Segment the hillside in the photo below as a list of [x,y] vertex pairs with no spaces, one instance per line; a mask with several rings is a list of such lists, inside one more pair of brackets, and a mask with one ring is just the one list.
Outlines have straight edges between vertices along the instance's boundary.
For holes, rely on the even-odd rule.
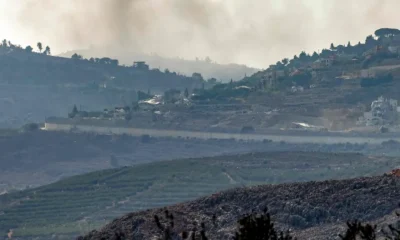
[[208,157],[228,154],[232,155],[253,152],[274,152],[278,151],[285,152],[303,151],[308,152],[316,151],[321,152],[350,152],[376,156],[400,156],[400,144],[394,141],[381,144],[352,144],[348,143],[338,144],[291,144],[283,142],[254,142],[227,140],[212,140],[165,138],[155,138],[120,136],[39,131],[29,132],[19,132],[19,130],[0,130],[0,193],[16,189],[32,188],[51,183],[66,177],[98,170],[128,166],[145,163],[175,159],[197,157]]
[[51,56],[41,53],[37,53],[20,48],[14,45],[1,45],[0,52],[0,83],[17,84],[55,85],[59,84],[63,85],[86,86],[99,87],[105,84],[109,87],[126,88],[145,91],[150,90],[154,92],[161,91],[171,88],[176,88],[183,89],[188,88],[201,87],[202,81],[174,73],[165,73],[158,70],[150,70],[148,66],[133,67],[131,62],[129,67],[119,65],[117,60],[106,58],[91,61],[83,59],[77,55],[73,58],[67,58]]
[[10,228],[14,229],[15,236],[30,238],[37,235],[42,239],[46,239],[51,235],[60,237],[82,234],[92,228],[98,227],[110,221],[111,219],[129,212],[161,207],[191,200],[230,188],[269,183],[273,184],[348,178],[360,176],[370,176],[382,174],[399,165],[399,160],[395,158],[381,157],[367,157],[359,154],[286,152],[272,152],[268,153],[256,153],[158,162],[95,172],[73,177],[67,178],[52,184],[19,192],[0,195],[0,231],[5,231]]
[[43,122],[46,116],[66,116],[74,104],[86,111],[129,105],[133,102],[138,100],[138,90],[154,93],[162,93],[169,88],[186,89],[200,88],[203,84],[202,80],[177,74],[173,72],[167,73],[152,69],[148,69],[147,65],[140,67],[118,65],[118,61],[108,58],[88,60],[82,59],[78,56],[73,59],[53,56],[26,50],[10,43],[6,44],[2,43],[0,49],[0,128],[15,128],[30,122]]
[[223,82],[229,82],[231,78],[234,82],[240,80],[246,76],[249,76],[258,71],[258,69],[249,67],[245,65],[233,64],[221,64],[214,62],[209,59],[199,60],[189,60],[178,58],[169,58],[156,55],[150,55],[134,52],[130,53],[125,51],[123,52],[113,51],[102,49],[84,49],[80,50],[69,51],[61,54],[58,56],[67,57],[71,57],[75,52],[87,58],[94,57],[109,56],[119,60],[122,64],[131,65],[133,61],[146,61],[149,65],[164,71],[166,68],[173,72],[178,72],[185,75],[190,76],[195,72],[201,73],[205,79],[215,78]]
[[[196,100],[207,102],[230,102],[245,101],[249,103],[261,103],[290,110],[306,107],[315,107],[319,109],[353,107],[357,104],[368,104],[379,95],[386,95],[386,91],[390,91],[389,96],[395,96],[398,92],[398,81],[400,77],[400,63],[399,59],[400,39],[399,31],[393,30],[393,33],[382,35],[380,30],[377,30],[374,35],[367,36],[364,42],[353,45],[333,45],[319,52],[307,53],[303,51],[297,55],[280,60],[265,69],[248,76],[237,82],[216,85],[211,89],[197,92]],[[275,100],[280,98],[278,107]]]
[[[246,188],[238,188],[222,192],[190,202],[176,205],[167,208],[174,217],[174,228],[179,233],[193,228],[193,221],[209,223],[205,226],[209,239],[228,239],[234,233],[238,218],[253,210],[260,211],[267,206],[279,227],[284,229],[291,228],[300,239],[335,239],[338,233],[342,233],[343,224],[350,219],[358,219],[364,221],[375,221],[393,212],[398,206],[400,178],[389,176],[380,176],[376,177],[351,179],[347,180],[299,183],[275,185],[268,185]],[[94,231],[80,239],[114,239],[116,232],[123,233],[126,238],[143,239],[151,239],[160,234],[154,221],[154,215],[164,216],[164,209],[154,209],[149,211],[128,214],[114,221],[99,231]],[[216,217],[215,223],[211,224],[213,213]],[[314,228],[306,235],[301,233]]]

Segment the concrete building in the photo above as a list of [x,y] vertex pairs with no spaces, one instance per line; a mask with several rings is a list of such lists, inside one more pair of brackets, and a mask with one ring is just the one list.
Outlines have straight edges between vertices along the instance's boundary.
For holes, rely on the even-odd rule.
[[332,66],[334,62],[334,58],[321,58],[319,59],[314,62],[313,61],[312,68],[316,70],[326,68],[328,68]]
[[398,101],[393,99],[388,99],[380,97],[371,103],[371,111],[365,112],[363,116],[359,120],[359,125],[371,126],[375,126],[392,125],[396,123],[398,118],[399,114],[400,107],[398,105]]

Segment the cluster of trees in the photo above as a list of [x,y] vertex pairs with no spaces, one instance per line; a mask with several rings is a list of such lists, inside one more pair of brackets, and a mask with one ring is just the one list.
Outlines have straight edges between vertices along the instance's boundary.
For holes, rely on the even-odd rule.
[[71,57],[71,59],[76,60],[85,60],[93,63],[104,64],[108,65],[117,66],[119,65],[119,61],[116,59],[112,59],[107,57],[99,58],[95,58],[91,57],[90,59],[85,59],[80,55],[76,53],[74,53]]
[[[16,45],[12,43],[8,40],[7,39],[3,39],[0,45],[0,47],[15,49],[21,49],[23,48],[19,45]],[[39,53],[42,53],[46,55],[51,55],[51,50],[49,46],[46,46],[43,52],[43,46],[41,42],[39,42],[38,41],[37,46]],[[25,47],[24,50],[29,53],[33,52],[34,49],[29,45]]]
[[364,43],[359,42],[353,46],[350,41],[346,44],[340,44],[335,46],[332,42],[329,49],[323,49],[320,53],[314,52],[312,54],[308,54],[303,51],[297,56],[296,54],[292,59],[285,58],[280,61],[276,63],[277,68],[282,68],[286,66],[295,66],[297,62],[309,62],[316,61],[319,57],[325,58],[330,56],[336,52],[348,54],[362,55],[366,51],[378,45],[385,38],[390,38],[400,34],[400,30],[391,28],[383,28],[376,30],[374,34],[376,36],[371,35],[367,36]]
[[399,29],[389,28],[382,28],[377,30],[376,30],[374,34],[379,38],[384,37],[392,37],[396,35],[400,35],[400,31]]
[[392,74],[389,74],[381,76],[374,78],[365,78],[361,79],[360,84],[361,87],[372,87],[389,83],[393,81],[393,77]]

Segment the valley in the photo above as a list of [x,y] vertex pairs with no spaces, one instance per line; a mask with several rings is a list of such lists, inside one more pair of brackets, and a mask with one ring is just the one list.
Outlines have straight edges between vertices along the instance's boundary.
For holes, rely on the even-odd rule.
[[[332,179],[344,179],[362,176],[373,176],[380,175],[400,165],[399,157],[368,157],[361,154],[345,153],[277,152],[252,153],[220,156],[204,158],[195,158],[139,164],[132,167],[127,167],[105,170],[67,178],[52,184],[0,196],[0,225],[3,231],[9,228],[14,229],[14,236],[23,239],[37,237],[45,240],[51,236],[61,239],[80,234],[86,233],[88,228],[100,227],[115,218],[128,212],[134,212],[171,205],[200,198],[214,193],[216,198],[222,197],[225,193],[216,193],[224,190],[264,184],[279,184],[283,183],[317,181]],[[230,191],[243,191],[238,189]],[[202,208],[207,212],[207,208]]]

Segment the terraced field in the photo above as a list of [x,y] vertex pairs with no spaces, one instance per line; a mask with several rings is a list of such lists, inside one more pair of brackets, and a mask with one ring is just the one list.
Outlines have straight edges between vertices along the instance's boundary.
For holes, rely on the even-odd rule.
[[115,169],[99,171],[65,179],[56,183],[37,188],[0,196],[0,231],[5,232],[13,228],[15,237],[30,239],[35,236],[41,239],[63,239],[67,239],[105,224],[113,218],[130,212],[169,205],[189,200],[230,188],[260,184],[348,178],[359,176],[368,176],[381,174],[400,164],[400,159],[384,157],[367,157],[360,154],[349,154],[289,152],[271,152],[193,159],[188,159],[159,162]]

